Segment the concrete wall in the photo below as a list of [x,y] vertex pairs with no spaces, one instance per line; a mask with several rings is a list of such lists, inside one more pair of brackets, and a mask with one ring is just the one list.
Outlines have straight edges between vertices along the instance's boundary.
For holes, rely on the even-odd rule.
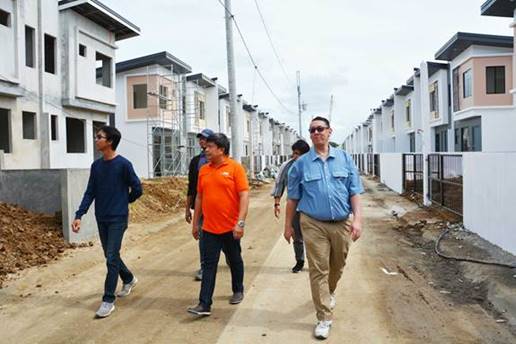
[[0,202],[15,204],[34,212],[52,214],[62,212],[63,235],[66,241],[71,242],[87,241],[95,238],[97,234],[97,229],[93,210],[94,204],[90,207],[90,211],[82,218],[82,228],[78,234],[73,233],[70,228],[75,217],[75,213],[80,203],[89,178],[89,169],[47,170],[41,169],[37,170],[22,170],[0,171]]
[[384,153],[380,155],[380,181],[394,191],[401,194],[403,192],[402,179],[402,153]]
[[480,235],[495,244],[516,255],[516,213],[514,209],[514,195],[516,195],[516,182],[514,178],[516,170],[516,153],[463,153],[464,179],[464,224],[466,228]]

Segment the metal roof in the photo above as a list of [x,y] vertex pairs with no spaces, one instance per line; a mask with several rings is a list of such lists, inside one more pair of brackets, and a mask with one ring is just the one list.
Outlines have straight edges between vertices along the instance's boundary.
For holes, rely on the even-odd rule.
[[413,92],[414,88],[415,87],[407,85],[403,85],[395,91],[395,94],[399,96],[405,96],[412,92]]
[[188,81],[194,82],[198,84],[200,86],[206,88],[213,87],[216,85],[214,81],[205,75],[201,73],[196,73],[198,74],[192,74],[187,76],[186,79]]
[[115,38],[117,41],[141,35],[140,34],[140,28],[111,9],[97,0],[59,0],[58,5],[59,11],[64,10],[71,9],[76,12],[115,34]]
[[451,61],[468,48],[473,45],[487,46],[494,47],[513,48],[514,37],[510,36],[505,36],[481,34],[458,32],[435,54],[435,59],[440,60]]
[[159,65],[170,69],[172,65],[172,67],[174,72],[179,74],[190,73],[192,68],[190,66],[166,51],[161,52],[133,59],[120,62],[116,63],[116,72],[118,73],[143,67],[153,65]]
[[516,9],[516,3],[511,0],[487,0],[481,7],[481,15],[488,16],[508,17],[512,18],[514,14],[514,10]]

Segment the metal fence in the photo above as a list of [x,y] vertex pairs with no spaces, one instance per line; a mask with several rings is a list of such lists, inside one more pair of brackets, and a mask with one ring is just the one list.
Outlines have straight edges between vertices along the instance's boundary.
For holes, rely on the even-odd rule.
[[374,154],[373,161],[374,159],[374,165],[373,172],[374,176],[380,178],[380,154]]
[[448,210],[454,213],[462,216],[463,212],[463,162],[461,154],[431,154],[428,156],[429,170],[429,196],[432,202],[439,205]]
[[424,177],[423,170],[423,154],[402,154],[403,174],[403,192],[410,192],[418,194],[423,196],[423,181]]

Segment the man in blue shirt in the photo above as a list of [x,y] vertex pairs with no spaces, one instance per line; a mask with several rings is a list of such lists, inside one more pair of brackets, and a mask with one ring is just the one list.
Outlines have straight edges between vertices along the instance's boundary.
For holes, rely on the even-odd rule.
[[124,233],[128,225],[128,204],[133,202],[142,195],[142,187],[139,179],[135,174],[132,164],[126,159],[116,153],[116,149],[121,139],[121,134],[116,128],[109,126],[104,126],[97,133],[95,137],[96,148],[102,153],[103,157],[93,162],[87,187],[72,226],[73,232],[78,233],[81,227],[81,217],[86,214],[92,202],[95,201],[95,213],[102,247],[106,258],[107,272],[104,289],[104,293],[101,305],[96,313],[97,317],[102,318],[109,316],[115,308],[114,304],[115,298],[115,292],[119,275],[123,282],[122,290],[116,296],[121,297],[127,296],[137,283],[137,279],[126,266],[120,256],[120,250]]
[[288,180],[288,197],[284,235],[289,244],[293,233],[292,220],[297,209],[301,214],[300,221],[303,234],[308,262],[312,296],[318,321],[314,331],[315,338],[328,339],[333,316],[332,311],[336,304],[335,291],[343,270],[351,241],[356,241],[362,234],[362,221],[359,195],[363,190],[359,174],[350,156],[340,149],[329,146],[329,139],[332,132],[329,121],[323,117],[316,117],[311,121],[309,131],[313,146],[310,151],[298,159],[289,171]]

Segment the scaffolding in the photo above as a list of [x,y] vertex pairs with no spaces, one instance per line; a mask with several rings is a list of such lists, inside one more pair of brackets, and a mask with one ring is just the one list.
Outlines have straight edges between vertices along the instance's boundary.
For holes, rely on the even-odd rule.
[[185,74],[174,73],[174,69],[171,64],[167,69],[169,72],[165,74],[160,73],[159,69],[151,70],[147,67],[146,77],[148,86],[147,93],[147,154],[149,177],[156,177],[186,174],[185,129],[185,115],[183,107],[183,96],[185,88]]
[[149,177],[187,175],[188,165],[191,159],[201,151],[196,142],[196,136],[206,125],[206,96],[198,82],[194,81],[187,81],[186,74],[175,73],[172,65],[167,67],[168,73],[162,74],[155,70],[151,70],[147,66],[147,85],[152,85],[147,92],[147,147],[147,154],[149,170]]

